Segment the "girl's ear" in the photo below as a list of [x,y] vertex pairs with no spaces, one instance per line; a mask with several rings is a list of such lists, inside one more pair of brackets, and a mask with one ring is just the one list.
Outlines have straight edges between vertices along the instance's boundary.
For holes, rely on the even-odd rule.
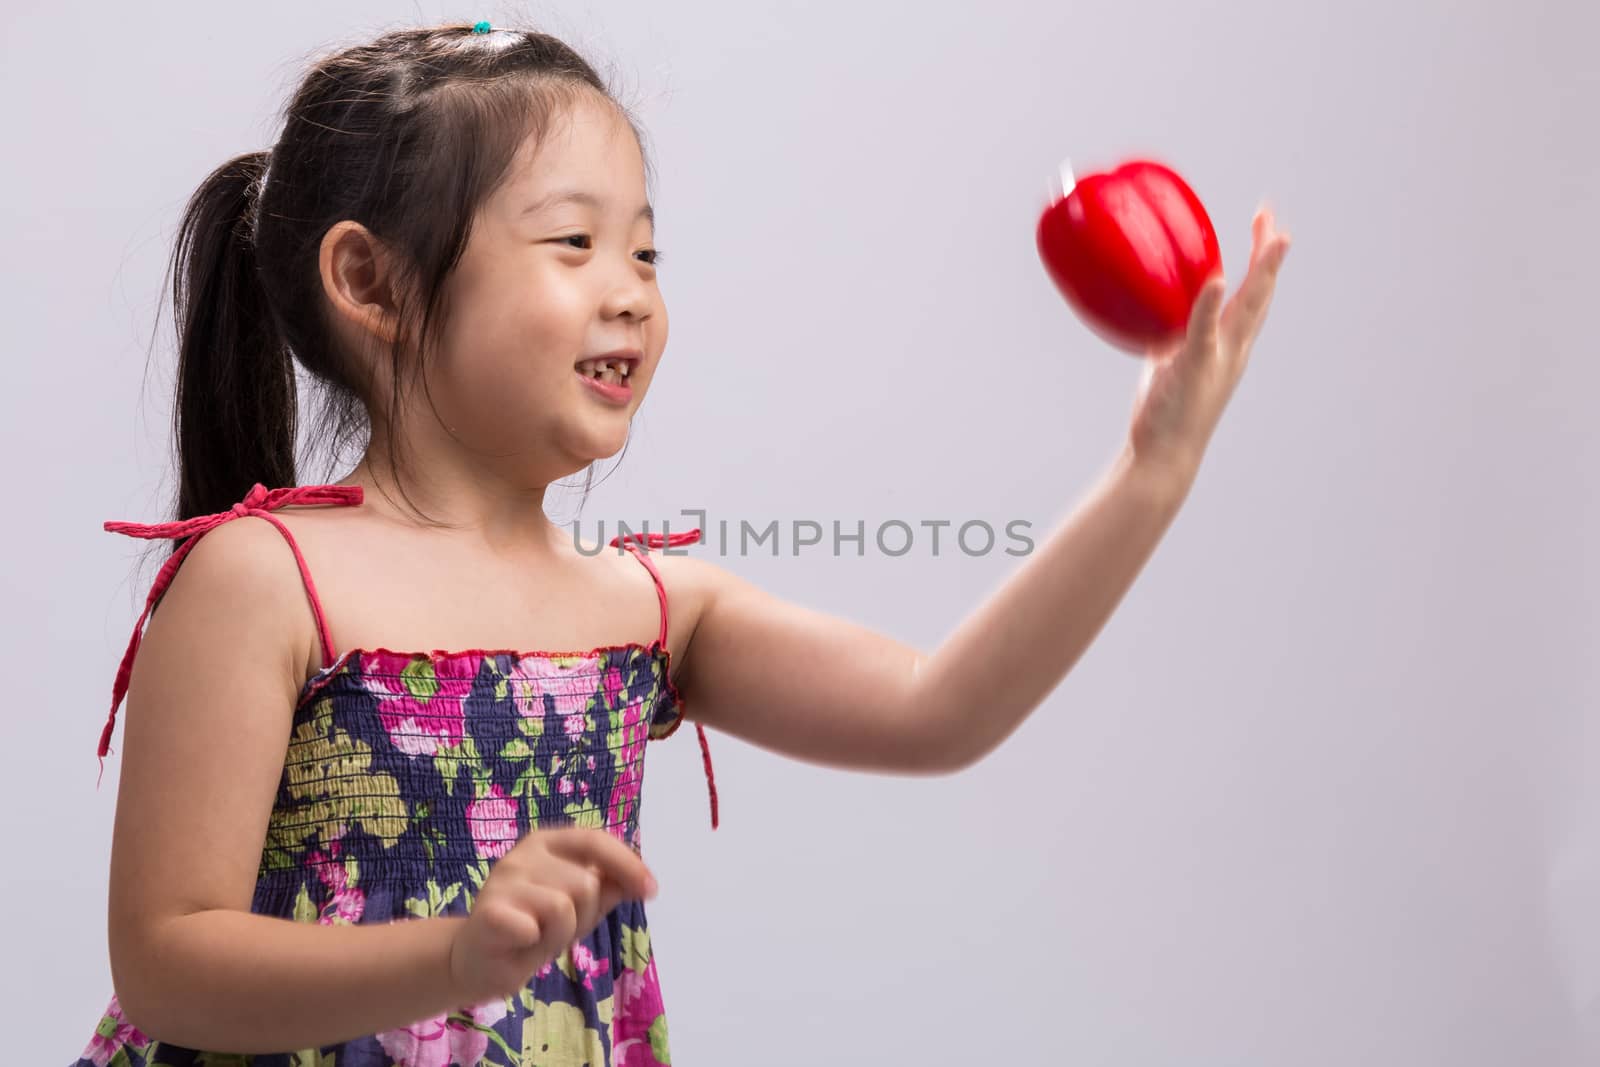
[[319,251],[319,268],[323,291],[331,305],[335,330],[342,334],[354,332],[358,350],[373,337],[386,345],[393,345],[399,333],[399,277],[391,251],[380,239],[359,223],[342,219],[324,234]]

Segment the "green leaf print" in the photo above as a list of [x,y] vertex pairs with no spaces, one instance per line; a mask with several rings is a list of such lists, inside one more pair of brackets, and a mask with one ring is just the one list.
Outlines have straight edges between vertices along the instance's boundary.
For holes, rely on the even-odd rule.
[[461,894],[461,883],[455,883],[442,889],[438,888],[438,883],[430,878],[427,882],[427,897],[426,901],[420,897],[411,897],[405,903],[405,910],[423,918],[431,918],[445,913],[445,908]]
[[620,956],[622,965],[627,967],[639,974],[643,975],[650,961],[650,937],[647,929],[637,929],[624,924],[621,928]]
[[435,880],[429,880],[428,885],[430,910],[433,915],[443,914],[445,907],[452,903],[459,894],[462,888],[459,883],[452,884],[446,889],[441,891]]
[[533,758],[534,751],[525,738],[520,736],[511,739],[502,749],[500,753],[502,758],[520,760]]
[[372,755],[370,746],[331,726],[331,700],[320,701],[312,718],[295,728],[285,759],[284,777],[287,794],[298,803],[275,810],[267,835],[266,866],[277,862],[273,849],[293,854],[303,850],[307,838],[316,833],[325,847],[340,825],[356,824],[385,845],[391,847],[408,826],[408,814],[397,783],[391,775],[371,771]]
[[401,671],[401,679],[413,698],[424,701],[431,699],[437,691],[438,687],[434,666],[430,660],[418,659],[408,663]]
[[298,1050],[289,1054],[289,1067],[337,1067],[335,1054],[324,1056],[319,1049]]
[[[549,792],[548,780],[545,774],[535,766],[530,765],[524,773],[518,777],[513,788],[513,795],[519,798],[528,798],[530,794],[530,785],[540,798],[548,796]],[[530,819],[537,821],[537,809],[530,806],[529,811]]]
[[564,809],[564,813],[572,818],[572,825],[579,827],[600,829],[605,827],[604,812],[591,800],[585,800],[580,803],[574,802],[567,804]]
[[501,672],[493,659],[488,659],[484,661],[483,667],[494,680],[494,696],[496,700],[505,700],[508,690],[508,677]]
[[436,849],[443,849],[446,845],[444,831],[431,821],[431,808],[426,801],[419,800],[415,803],[410,816],[411,822],[417,826],[419,838],[428,862],[433,862]]
[[481,859],[466,867],[466,872],[474,887],[481,890],[487,878],[489,871],[489,862],[485,859]]
[[297,894],[293,909],[293,919],[297,922],[315,922],[319,916],[318,910],[311,900],[307,886],[302,883]]
[[[453,794],[455,781],[461,761],[455,754],[438,754],[434,758],[435,765],[443,781],[447,794]],[[446,753],[452,753],[454,750],[445,750]]]
[[458,897],[462,890],[462,885],[458,883],[452,884],[442,890],[436,881],[430,879],[426,884],[427,892],[426,898],[412,897],[405,900],[405,909],[409,914],[423,918],[435,917],[444,914],[446,907]]
[[482,766],[477,752],[475,739],[470,735],[464,734],[460,743],[440,750],[433,758],[436,768],[441,775],[447,793],[452,794],[460,765],[465,762],[470,766]]
[[250,1057],[242,1054],[233,1054],[202,1051],[198,1053],[195,1061],[196,1067],[250,1067],[251,1061]]
[[604,1047],[599,1031],[586,1026],[582,1010],[576,1005],[563,1002],[549,1003],[536,1001],[532,1013],[524,1019],[520,1063],[525,1067],[580,1067],[604,1063]]
[[662,1014],[657,1016],[649,1028],[648,1037],[654,1057],[661,1064],[670,1066],[666,1016]]
[[262,873],[288,869],[300,866],[294,856],[283,848],[274,846],[269,842],[268,846],[264,848],[261,861],[260,869]]
[[[518,1059],[518,1053],[498,1032],[491,1028],[477,1024],[462,1016],[474,1029],[484,1033],[506,1054],[508,1063],[515,1063]],[[491,1061],[485,1060],[479,1060],[480,1064],[487,1064]]]

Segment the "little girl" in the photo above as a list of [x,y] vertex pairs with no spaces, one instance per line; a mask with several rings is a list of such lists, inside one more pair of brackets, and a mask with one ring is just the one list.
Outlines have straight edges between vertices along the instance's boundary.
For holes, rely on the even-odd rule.
[[[225,162],[188,203],[172,259],[179,348],[177,522],[108,530],[174,541],[116,677],[102,758],[123,696],[128,703],[110,877],[109,947],[116,994],[77,1065],[667,1065],[667,1030],[643,901],[657,893],[637,832],[645,747],[690,719],[806,761],[877,771],[948,773],[987,755],[1054,689],[1106,621],[1179,509],[1265,318],[1289,239],[1258,211],[1248,277],[1224,309],[1220,276],[1202,290],[1182,344],[1150,358],[1121,457],[1093,496],[934,653],[776,599],[706,561],[648,550],[697,543],[698,532],[614,539],[613,552],[587,557],[544,514],[545,487],[618,452],[659,366],[668,337],[639,130],[590,65],[552,36],[479,25],[395,31],[317,62],[294,94],[276,145]],[[296,487],[295,360],[327,390],[335,439],[365,435],[362,461],[338,484]]]

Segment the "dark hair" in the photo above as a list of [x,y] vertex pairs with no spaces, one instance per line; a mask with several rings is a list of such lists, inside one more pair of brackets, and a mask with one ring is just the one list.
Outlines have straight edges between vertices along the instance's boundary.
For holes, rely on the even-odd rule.
[[[399,256],[401,337],[417,341],[409,371],[420,381],[429,343],[448,314],[442,286],[464,250],[477,206],[499,184],[524,137],[539,136],[584,93],[596,93],[616,107],[646,154],[639,126],[586,60],[555,36],[513,28],[475,34],[468,24],[393,31],[315,61],[285,108],[282,133],[274,147],[229,159],[205,179],[186,206],[169,267],[179,354],[173,425],[179,463],[177,519],[226,510],[258,482],[274,487],[296,485],[297,360],[323,397],[313,439],[331,448],[330,463],[352,441],[371,440],[366,397],[350,353],[340,351],[326,319],[318,260],[322,237],[341,219],[358,221]],[[388,455],[400,469],[398,423],[405,355],[399,343],[389,346],[395,384],[385,426]],[[587,472],[583,498],[592,487],[593,466]]]

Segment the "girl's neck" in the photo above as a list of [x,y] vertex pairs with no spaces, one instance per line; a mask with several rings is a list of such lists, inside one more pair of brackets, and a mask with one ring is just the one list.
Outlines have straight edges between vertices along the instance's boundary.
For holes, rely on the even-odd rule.
[[435,457],[408,459],[399,478],[383,457],[370,449],[358,465],[337,484],[362,486],[365,492],[363,508],[386,520],[410,526],[428,526],[431,519],[440,534],[480,539],[491,551],[513,553],[556,551],[565,543],[561,529],[550,521],[544,510],[545,484],[520,484],[516,479],[479,464],[468,467]]

